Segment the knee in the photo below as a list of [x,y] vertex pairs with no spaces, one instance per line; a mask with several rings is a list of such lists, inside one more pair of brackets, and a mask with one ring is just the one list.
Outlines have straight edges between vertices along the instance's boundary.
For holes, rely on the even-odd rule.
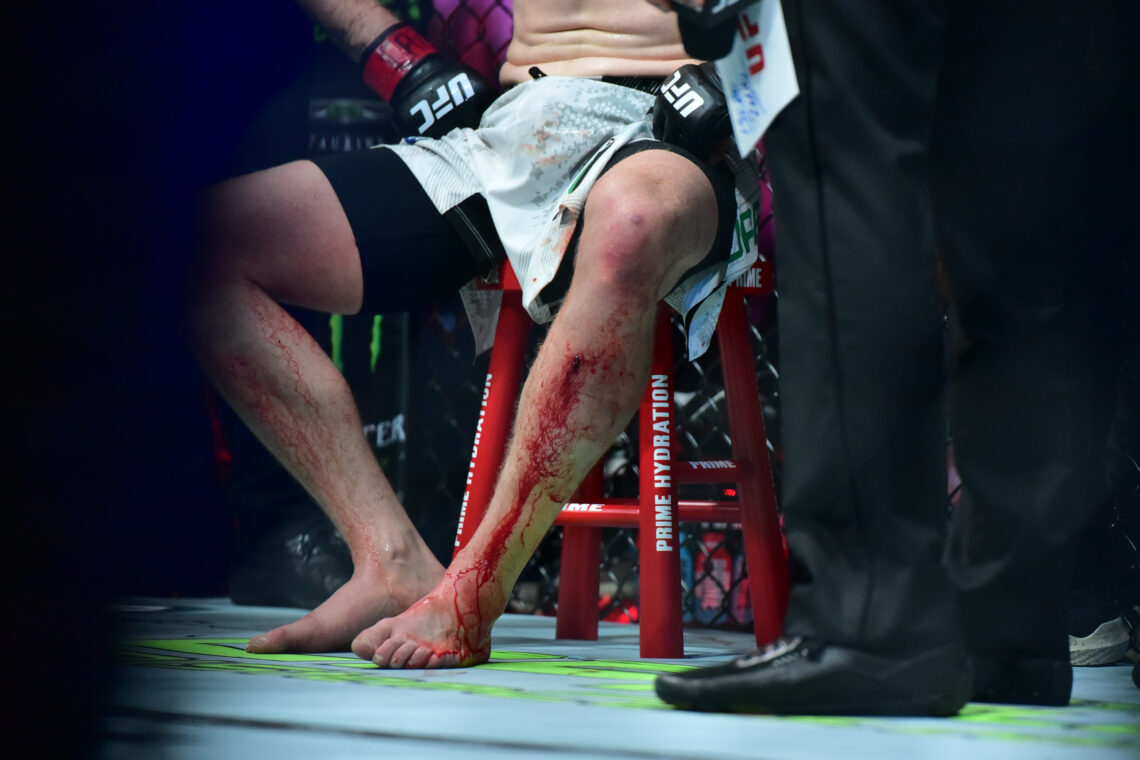
[[242,211],[248,204],[233,181],[229,180],[205,189],[198,200],[195,246],[192,264],[192,283],[202,287],[209,283],[216,284],[242,276],[248,265],[246,253],[251,249],[247,239],[251,232],[251,226]]
[[611,287],[625,298],[641,296],[655,300],[671,287],[674,273],[694,264],[703,256],[701,226],[686,207],[642,184],[599,181],[587,200],[582,238],[580,242],[576,270],[603,286]]

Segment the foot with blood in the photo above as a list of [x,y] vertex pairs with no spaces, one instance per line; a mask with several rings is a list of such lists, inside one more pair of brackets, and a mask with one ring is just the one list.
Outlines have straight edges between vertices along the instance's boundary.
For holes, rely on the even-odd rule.
[[425,597],[397,616],[383,620],[359,634],[352,644],[352,651],[361,658],[371,660],[381,668],[427,669],[465,667],[485,662],[490,658],[492,626],[505,609],[507,596],[502,583],[497,580],[488,563],[483,562],[464,570],[450,569],[437,586]]

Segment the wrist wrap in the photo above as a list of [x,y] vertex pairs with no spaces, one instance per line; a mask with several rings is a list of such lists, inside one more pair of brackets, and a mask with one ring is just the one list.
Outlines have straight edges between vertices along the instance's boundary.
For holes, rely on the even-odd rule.
[[386,101],[390,102],[397,87],[406,74],[422,60],[437,53],[435,48],[409,25],[405,23],[397,23],[387,29],[372,42],[365,51],[362,60],[363,76],[364,82]]

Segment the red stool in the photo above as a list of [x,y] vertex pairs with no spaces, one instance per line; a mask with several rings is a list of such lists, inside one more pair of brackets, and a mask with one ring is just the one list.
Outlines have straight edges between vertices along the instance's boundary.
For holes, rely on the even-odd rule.
[[[597,640],[601,528],[639,528],[640,600],[640,655],[647,658],[683,657],[679,521],[741,524],[757,645],[764,645],[779,635],[788,591],[786,557],[779,523],[744,300],[746,294],[771,292],[766,262],[759,262],[728,288],[716,333],[721,357],[732,450],[732,460],[682,461],[675,458],[675,410],[673,400],[673,341],[669,307],[662,305],[658,315],[650,382],[639,408],[639,498],[601,500],[601,466],[596,467],[554,523],[564,527],[556,629],[557,638]],[[503,289],[503,299],[485,383],[455,545],[456,553],[471,538],[490,498],[503,457],[522,380],[523,359],[532,322],[521,303],[520,287],[509,265],[504,265],[499,283],[489,286]],[[692,501],[676,499],[679,483],[736,483],[737,501]]]

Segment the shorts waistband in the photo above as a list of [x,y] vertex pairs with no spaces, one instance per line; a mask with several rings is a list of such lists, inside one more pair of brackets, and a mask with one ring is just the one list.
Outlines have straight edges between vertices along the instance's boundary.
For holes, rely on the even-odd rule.
[[655,77],[633,76],[602,76],[601,81],[629,88],[652,95],[656,95],[660,88],[663,78]]
[[[614,76],[604,75],[597,79],[603,82],[629,88],[652,95],[656,95],[664,78],[639,76]],[[528,70],[533,80],[547,76],[539,67],[533,66]]]

